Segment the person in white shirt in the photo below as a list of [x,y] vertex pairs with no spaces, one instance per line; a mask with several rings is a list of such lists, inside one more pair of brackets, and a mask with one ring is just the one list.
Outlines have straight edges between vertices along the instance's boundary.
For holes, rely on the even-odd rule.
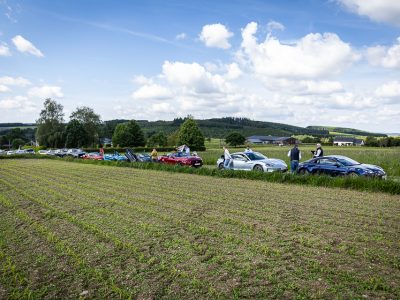
[[230,169],[230,166],[232,158],[228,149],[225,146],[223,147],[224,151],[224,169]]
[[320,143],[319,143],[315,146],[317,146],[316,151],[312,151],[313,155],[314,158],[323,156],[323,150]]
[[186,145],[185,148],[185,152],[187,156],[190,156],[190,150],[189,146]]

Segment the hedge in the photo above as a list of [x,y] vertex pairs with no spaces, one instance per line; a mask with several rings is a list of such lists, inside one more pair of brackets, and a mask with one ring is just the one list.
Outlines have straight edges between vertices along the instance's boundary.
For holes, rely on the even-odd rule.
[[384,180],[364,178],[334,177],[318,175],[319,176],[303,176],[277,172],[273,173],[263,173],[247,171],[220,170],[216,168],[194,168],[183,166],[168,165],[157,163],[134,163],[124,162],[87,160],[70,158],[60,158],[43,155],[12,155],[10,156],[0,156],[0,159],[30,158],[53,159],[60,159],[71,162],[121,167],[171,172],[194,174],[199,175],[226,178],[232,178],[254,180],[260,180],[269,182],[273,182],[289,184],[306,185],[322,187],[331,187],[365,191],[382,192],[391,194],[400,195],[400,183],[392,180]]

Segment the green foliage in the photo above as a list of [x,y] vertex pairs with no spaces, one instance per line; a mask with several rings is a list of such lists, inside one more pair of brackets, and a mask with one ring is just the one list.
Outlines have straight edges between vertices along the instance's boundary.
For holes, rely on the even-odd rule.
[[168,139],[164,132],[160,132],[158,133],[153,135],[149,138],[147,142],[147,146],[151,147],[158,146],[164,147],[167,146],[168,142]]
[[243,135],[237,132],[233,132],[229,134],[228,134],[225,139],[226,143],[230,145],[231,146],[237,146],[242,145],[245,143],[246,139]]
[[86,145],[87,144],[89,139],[88,134],[84,126],[81,122],[76,119],[72,119],[68,124],[65,131],[66,142],[66,146],[70,148],[79,148]]
[[64,127],[63,123],[64,119],[63,106],[52,99],[49,98],[44,101],[44,108],[40,113],[40,118],[36,121],[37,125],[36,138],[40,145],[48,147],[62,147],[64,144],[64,134],[63,136]]
[[198,150],[205,147],[204,146],[205,139],[195,120],[191,118],[188,118],[180,127],[179,133],[178,136],[178,143],[187,145],[193,150]]
[[145,146],[145,140],[144,135],[141,129],[138,124],[135,120],[132,120],[127,123],[119,124],[116,127],[112,138],[113,142],[113,145],[117,145],[121,147],[126,147],[133,146],[131,147],[140,146]]
[[24,145],[25,143],[25,141],[23,139],[17,138],[13,140],[12,143],[12,148],[14,149],[18,149],[19,147]]
[[93,146],[98,141],[99,135],[100,126],[101,124],[100,115],[96,114],[92,108],[84,106],[79,107],[71,114],[70,119],[79,121],[83,126],[87,134],[85,142],[81,145],[88,146]]

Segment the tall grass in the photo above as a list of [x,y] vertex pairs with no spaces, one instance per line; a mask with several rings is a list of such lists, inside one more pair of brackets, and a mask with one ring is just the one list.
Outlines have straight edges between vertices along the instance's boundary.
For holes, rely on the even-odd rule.
[[[154,163],[134,163],[122,162],[85,160],[69,158],[62,159],[66,161],[79,163],[123,167],[170,172],[185,173],[206,176],[225,178],[233,178],[253,180],[260,180],[270,182],[289,184],[317,186],[340,188],[365,191],[382,192],[392,194],[400,194],[400,183],[392,180],[385,180],[362,178],[335,177],[323,176],[303,176],[286,173],[264,173],[244,171],[224,170],[219,170],[216,168],[194,168]],[[36,158],[36,156],[28,155],[26,156],[16,156],[15,158]],[[53,157],[41,156],[42,159],[58,159]],[[4,158],[14,158],[9,156]]]

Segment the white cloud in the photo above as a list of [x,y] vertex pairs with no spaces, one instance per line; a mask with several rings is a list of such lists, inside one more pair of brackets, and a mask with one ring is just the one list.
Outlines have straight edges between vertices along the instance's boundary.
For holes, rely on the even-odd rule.
[[400,81],[391,81],[379,87],[375,90],[375,95],[379,97],[386,98],[396,98],[400,99]]
[[366,16],[375,21],[388,23],[400,26],[400,1],[396,0],[336,0],[340,3],[345,6],[349,10],[362,16]]
[[386,68],[395,68],[400,69],[400,36],[397,40],[397,43],[390,47],[380,46],[368,47],[366,55],[368,60],[371,65],[376,66],[380,66]]
[[233,33],[228,30],[224,25],[218,23],[216,24],[212,24],[203,26],[202,31],[199,36],[200,40],[204,42],[207,47],[212,47],[226,49],[230,48],[231,46],[228,40],[233,36]]
[[11,56],[11,53],[9,49],[7,44],[3,43],[1,44],[0,45],[0,56]]
[[267,25],[267,28],[269,32],[272,32],[274,30],[278,30],[282,31],[285,30],[285,26],[282,24],[278,22],[274,21],[270,21]]
[[177,34],[175,38],[177,40],[183,40],[187,38],[187,35],[184,33],[179,33],[181,34]]
[[8,85],[24,87],[30,85],[31,83],[30,81],[22,77],[18,77],[14,78],[9,76],[2,76],[4,77],[0,77],[0,84],[8,86]]
[[140,85],[153,84],[153,80],[144,76],[145,75],[139,75],[134,77],[133,82]]
[[257,23],[253,22],[247,25],[242,31],[242,48],[238,55],[241,61],[247,64],[257,76],[294,79],[318,79],[338,74],[359,58],[353,51],[350,45],[344,42],[335,33],[311,33],[302,38],[294,44],[284,44],[270,34],[267,36],[264,42],[258,43],[255,35],[257,31]]
[[37,111],[37,107],[36,104],[31,101],[26,97],[22,96],[15,96],[17,97],[0,100],[0,109],[7,110],[17,110],[21,112],[32,112]]
[[201,94],[218,93],[224,92],[228,87],[228,85],[223,77],[219,75],[214,75],[206,70],[204,67],[197,63],[191,63],[191,64],[180,62],[172,62],[166,61],[163,65],[163,74],[167,81],[173,85],[180,86],[192,92]]
[[8,87],[4,85],[0,85],[0,92],[8,92],[12,90]]
[[303,93],[310,94],[330,94],[343,91],[343,87],[341,83],[336,81],[317,81],[308,80],[304,81],[301,81],[300,84],[304,89]]
[[31,42],[20,35],[16,35],[12,40],[12,41],[17,49],[19,51],[23,53],[28,53],[38,57],[42,57],[44,56],[42,52],[31,43]]
[[61,87],[57,86],[54,86],[44,85],[40,87],[34,87],[30,89],[29,88],[28,95],[29,97],[42,98],[59,97],[59,98],[63,97],[63,93],[61,91]]
[[172,97],[172,93],[166,88],[157,84],[146,84],[141,87],[132,94],[133,99],[162,99],[167,99]]
[[242,72],[237,63],[232,63],[228,65],[227,66],[227,71],[225,75],[225,78],[229,79],[227,80],[232,80],[236,79],[242,75]]

